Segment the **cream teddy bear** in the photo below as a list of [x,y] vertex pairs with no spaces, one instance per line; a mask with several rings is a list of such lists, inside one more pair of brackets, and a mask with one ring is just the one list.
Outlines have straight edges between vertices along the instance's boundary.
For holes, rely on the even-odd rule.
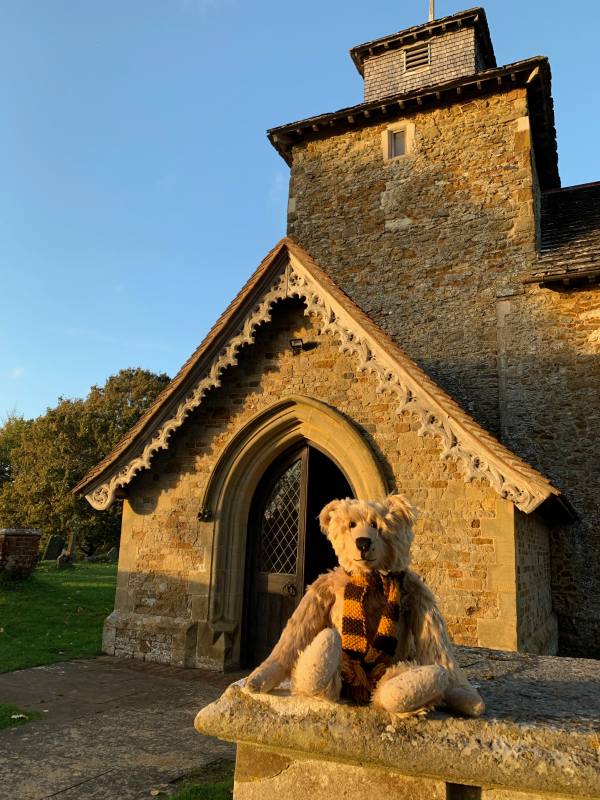
[[336,700],[346,698],[362,704],[369,702],[392,713],[404,715],[420,714],[438,704],[470,716],[480,716],[485,708],[482,698],[469,683],[456,661],[445,624],[433,595],[416,574],[408,569],[414,517],[412,508],[401,495],[390,495],[382,503],[350,499],[331,501],[319,515],[321,528],[335,550],[340,566],[316,579],[310,586],[288,622],[271,654],[246,680],[247,689],[254,692],[269,692],[291,675],[293,694]]

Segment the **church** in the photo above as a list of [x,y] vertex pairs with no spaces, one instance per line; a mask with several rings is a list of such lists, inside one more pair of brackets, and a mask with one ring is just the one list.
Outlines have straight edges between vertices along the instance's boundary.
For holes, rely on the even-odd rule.
[[560,188],[549,60],[539,56],[498,67],[484,9],[474,8],[356,46],[349,53],[364,82],[364,100],[357,105],[270,129],[268,138],[290,168],[287,236],[274,246],[170,384],[115,449],[73,488],[100,511],[122,501],[122,529],[115,608],[104,624],[104,652],[182,666],[224,669],[253,666],[265,657],[311,580],[336,563],[315,517],[328,500],[340,497],[374,499],[399,491],[418,509],[412,565],[437,595],[455,644],[537,653],[600,656],[600,485],[597,453],[600,422],[600,183]]

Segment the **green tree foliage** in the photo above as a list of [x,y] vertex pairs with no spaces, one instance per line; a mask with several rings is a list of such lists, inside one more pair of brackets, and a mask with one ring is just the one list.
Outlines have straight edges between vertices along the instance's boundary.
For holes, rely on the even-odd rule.
[[53,532],[66,537],[72,530],[76,531],[79,546],[88,553],[117,543],[120,529],[120,506],[116,503],[109,511],[95,512],[84,499],[73,496],[70,491],[86,472],[103,458],[132,426],[169,382],[168,376],[139,369],[126,369],[109,378],[103,387],[93,386],[86,398],[73,400],[60,398],[58,405],[34,420],[25,420],[12,414],[0,429],[0,527],[34,527],[42,529],[44,542]]

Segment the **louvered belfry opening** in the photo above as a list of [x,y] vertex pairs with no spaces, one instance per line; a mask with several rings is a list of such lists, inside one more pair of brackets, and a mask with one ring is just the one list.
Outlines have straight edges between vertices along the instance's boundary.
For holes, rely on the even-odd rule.
[[405,49],[404,53],[405,67],[405,71],[411,71],[429,65],[431,60],[431,48],[429,43],[424,43]]
[[318,513],[331,499],[353,497],[353,490],[339,467],[320,451],[308,444],[303,444],[276,459],[261,480],[253,498],[248,524],[242,656],[242,665],[250,667],[262,661],[275,645],[288,619],[301,599],[306,588],[318,575],[335,566],[337,562],[333,549],[319,528]]

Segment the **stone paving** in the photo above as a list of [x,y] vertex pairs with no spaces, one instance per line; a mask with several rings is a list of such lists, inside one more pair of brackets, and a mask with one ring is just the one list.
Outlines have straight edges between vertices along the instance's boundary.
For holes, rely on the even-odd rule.
[[93,660],[82,660],[0,674],[0,701],[43,713],[43,719],[0,732],[0,800],[106,800],[136,800],[150,797],[150,790],[160,784],[167,784],[217,759],[234,759],[234,746],[196,733],[193,726],[194,717],[198,710],[218,697],[228,684],[240,678],[241,674],[224,675],[203,670],[179,668],[103,656]]

